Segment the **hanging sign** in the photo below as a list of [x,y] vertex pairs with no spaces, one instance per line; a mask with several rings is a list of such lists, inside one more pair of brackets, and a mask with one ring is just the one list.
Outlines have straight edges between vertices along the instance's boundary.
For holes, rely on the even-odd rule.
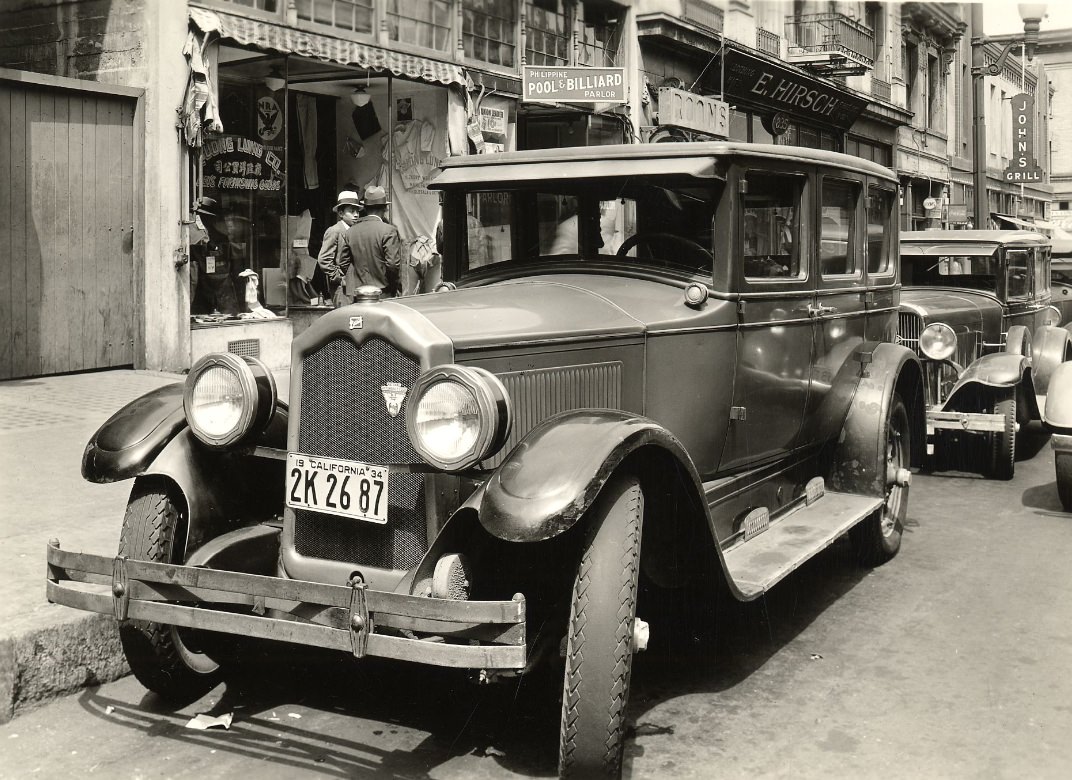
[[523,68],[522,100],[526,102],[560,102],[583,103],[607,102],[623,104],[627,102],[625,68],[587,67],[571,67],[527,66]]
[[1016,183],[1043,182],[1044,174],[1035,157],[1034,142],[1035,135],[1034,130],[1035,113],[1033,95],[1021,93],[1011,98],[1013,155],[1010,165],[1004,170],[1004,177],[1007,182]]
[[660,87],[658,95],[659,125],[673,126],[696,131],[723,138],[728,138],[729,124],[729,105],[723,101],[670,87]]

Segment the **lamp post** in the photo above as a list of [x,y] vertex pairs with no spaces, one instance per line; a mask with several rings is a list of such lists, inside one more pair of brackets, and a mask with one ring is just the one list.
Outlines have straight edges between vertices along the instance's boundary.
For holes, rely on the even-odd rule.
[[1024,27],[1023,41],[1013,40],[1006,44],[997,61],[989,66],[985,65],[985,50],[988,40],[984,34],[984,3],[974,1],[971,8],[972,40],[971,74],[972,78],[973,97],[974,226],[979,230],[989,224],[989,202],[987,190],[987,145],[985,76],[999,76],[1012,48],[1023,45],[1026,58],[1031,61],[1038,41],[1040,25],[1046,9],[1046,3],[1019,3],[1018,8]]

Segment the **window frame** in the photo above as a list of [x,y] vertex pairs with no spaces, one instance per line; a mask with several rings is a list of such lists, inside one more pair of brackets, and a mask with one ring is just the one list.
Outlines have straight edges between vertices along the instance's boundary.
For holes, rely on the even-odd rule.
[[[732,273],[740,278],[742,289],[757,291],[807,285],[812,277],[811,261],[813,232],[811,225],[811,210],[809,206],[810,177],[806,171],[786,171],[771,167],[750,165],[740,169],[738,174],[737,199],[734,209],[737,213],[735,237],[732,244],[732,256],[739,259],[739,264]],[[747,183],[751,175],[771,177],[781,177],[793,183],[795,191],[795,217],[792,235],[793,244],[798,253],[796,258],[797,274],[782,276],[752,276],[747,274],[744,266],[745,254],[745,220],[746,208],[745,199],[749,196]]]
[[[864,188],[864,180],[839,175],[822,174],[818,189],[817,234],[816,248],[817,276],[822,282],[856,280],[863,280],[863,270],[860,264],[860,214],[862,195]],[[852,208],[848,212],[850,223],[846,231],[846,241],[845,264],[850,270],[839,273],[829,273],[824,270],[822,247],[824,237],[823,224],[823,210],[826,206],[825,196],[828,183],[847,186],[855,191]]]

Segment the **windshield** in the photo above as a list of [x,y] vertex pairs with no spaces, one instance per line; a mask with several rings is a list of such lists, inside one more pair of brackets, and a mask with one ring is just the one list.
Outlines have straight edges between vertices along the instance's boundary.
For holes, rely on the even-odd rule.
[[945,255],[903,255],[901,279],[904,286],[933,286],[958,287],[982,290],[997,293],[996,259],[988,256],[968,255],[961,256]]
[[497,265],[535,263],[572,263],[604,260],[642,266],[667,267],[710,274],[713,267],[713,219],[722,184],[681,177],[645,177],[643,181],[632,179],[609,179],[596,182],[539,182],[530,187],[476,191],[465,193],[466,233],[461,268],[471,271]]

